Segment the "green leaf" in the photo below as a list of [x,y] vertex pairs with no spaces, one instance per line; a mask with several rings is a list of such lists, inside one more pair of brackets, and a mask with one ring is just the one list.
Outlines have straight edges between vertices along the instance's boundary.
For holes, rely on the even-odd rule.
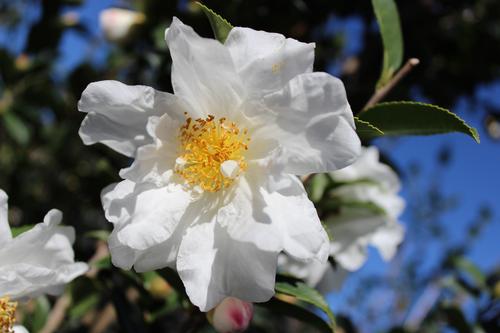
[[380,78],[377,83],[377,90],[383,86],[392,78],[394,74],[401,66],[403,57],[403,40],[402,36],[399,16],[396,4],[393,0],[372,0],[372,3],[377,20],[379,25],[384,49],[383,60],[383,66]]
[[316,290],[301,282],[299,282],[295,285],[283,282],[277,282],[275,288],[277,292],[293,296],[302,301],[315,306],[324,312],[327,316],[329,320],[329,325],[332,331],[336,330],[335,329],[335,319],[334,315],[322,295]]
[[340,207],[342,207],[346,209],[350,209],[358,213],[364,210],[370,212],[370,214],[377,215],[385,215],[387,214],[385,210],[384,209],[373,202],[369,201],[344,200],[340,199],[339,198],[339,203]]
[[486,287],[486,278],[478,267],[473,263],[464,257],[460,256],[453,259],[453,263],[456,268],[461,271],[465,272],[474,282],[478,287]]
[[34,312],[31,318],[31,330],[29,331],[35,332],[39,332],[43,328],[46,323],[51,308],[50,303],[46,296],[41,296],[36,299],[35,308]]
[[92,231],[86,232],[83,236],[85,237],[97,239],[98,240],[107,241],[110,233],[106,230],[94,230]]
[[326,174],[317,174],[312,177],[311,181],[310,190],[310,198],[313,202],[317,202],[321,200],[325,191],[330,183],[331,181],[328,175]]
[[16,237],[25,232],[32,229],[35,225],[22,225],[24,226],[17,227],[13,227],[11,228],[12,236],[15,237]]
[[222,43],[224,43],[229,33],[233,27],[230,23],[212,10],[199,2],[195,2],[202,10],[207,17],[208,18],[216,39]]
[[458,116],[446,109],[434,105],[417,102],[401,101],[395,102],[380,103],[366,110],[359,114],[359,119],[370,123],[385,133],[383,135],[429,135],[456,132],[460,132],[471,136],[476,142],[480,142],[479,136],[476,129],[470,126]]
[[72,306],[69,312],[69,315],[72,320],[76,320],[82,317],[92,309],[96,307],[98,305],[100,298],[99,294],[95,293],[92,293],[78,302]]
[[295,304],[287,302],[278,298],[274,297],[270,301],[263,303],[255,303],[256,306],[264,307],[273,313],[285,316],[294,318],[315,327],[321,332],[326,333],[330,333],[333,331],[332,327],[316,314],[312,312],[308,309],[304,307],[300,304]]
[[111,258],[108,254],[108,256],[102,258],[94,262],[92,265],[94,267],[101,270],[102,269],[108,269],[112,268],[112,265]]
[[26,126],[24,122],[13,113],[9,112],[3,114],[3,119],[6,130],[9,134],[13,140],[14,140],[19,144],[24,145],[28,143],[30,138],[30,129]]
[[354,117],[356,127],[356,131],[359,137],[364,140],[368,140],[372,139],[376,137],[383,136],[384,132],[367,121],[362,120],[358,117]]

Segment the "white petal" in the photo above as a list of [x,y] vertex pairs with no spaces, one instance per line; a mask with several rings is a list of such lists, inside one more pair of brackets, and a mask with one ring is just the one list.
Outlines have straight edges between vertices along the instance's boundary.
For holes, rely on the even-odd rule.
[[314,43],[305,44],[290,38],[287,39],[281,34],[258,31],[247,28],[235,27],[230,32],[225,43],[230,52],[238,73],[245,85],[247,93],[249,96],[255,95],[259,96],[283,88],[288,81],[300,74],[312,71],[314,58]]
[[227,160],[222,163],[220,167],[220,171],[223,175],[223,176],[227,178],[234,179],[238,174],[240,169],[239,166],[238,162],[237,162],[233,160]]
[[161,117],[151,117],[148,123],[148,131],[155,140],[155,143],[143,146],[138,148],[133,164],[128,168],[123,169],[119,172],[121,177],[135,182],[148,182],[156,184],[158,186],[163,186],[167,184],[173,174],[176,164],[178,144],[178,135],[181,125],[179,119],[172,118],[170,115],[166,114]]
[[155,184],[158,186],[166,185],[173,173],[173,170],[175,166],[175,150],[166,145],[149,144],[138,148],[135,160],[130,167],[120,170],[120,175],[122,178],[136,182],[147,182]]
[[231,114],[239,104],[242,93],[241,83],[233,64],[229,51],[224,46],[214,39],[201,38],[191,27],[185,25],[174,16],[171,26],[167,30],[165,36],[172,58],[172,83],[175,94],[187,101],[198,115],[197,117],[205,117],[209,114],[221,116]]
[[[342,198],[343,200],[350,201],[372,203],[383,210],[386,216],[386,221],[390,218],[396,218],[403,212],[405,205],[405,200],[395,192],[387,191],[383,188],[375,184],[367,183],[360,183],[339,187],[332,192],[335,196]],[[379,213],[371,212],[371,215],[377,215],[383,217],[384,213]],[[365,214],[362,208],[358,208],[359,214]]]
[[106,219],[110,222],[116,224],[121,225],[131,217],[131,211],[127,208],[133,205],[132,195],[136,186],[136,182],[125,180],[120,182],[109,185],[101,191],[101,200],[105,214]]
[[328,261],[323,263],[317,261],[313,261],[306,263],[302,261],[296,260],[287,255],[282,253],[279,257],[278,263],[279,271],[290,274],[305,281],[305,283],[314,288],[322,279],[327,270],[331,268],[331,265]]
[[341,217],[333,219],[327,222],[330,233],[332,237],[330,248],[331,253],[340,266],[351,271],[356,270],[366,261],[366,248],[372,235],[382,226],[387,222],[385,216],[372,216],[369,212],[367,216],[359,216],[356,210],[352,216],[344,213]]
[[150,271],[168,266],[175,269],[176,260],[178,255],[179,248],[187,229],[192,225],[198,223],[206,223],[210,221],[214,222],[215,211],[213,202],[208,198],[201,197],[197,200],[190,203],[186,208],[175,230],[167,240],[144,251],[140,251],[137,255],[134,266],[135,270],[139,272]]
[[287,183],[287,186],[279,189],[273,192],[261,191],[266,205],[264,212],[270,216],[272,223],[281,223],[283,239],[283,250],[296,259],[307,261],[314,259],[320,262],[326,262],[329,250],[329,241],[327,233],[322,226],[314,206],[308,198],[301,182],[297,177],[290,175],[282,175],[282,184]]
[[180,247],[177,262],[177,269],[192,303],[198,306],[201,311],[207,311],[211,309],[226,297],[231,296],[250,302],[263,302],[269,300],[274,293],[275,278],[277,257],[277,252],[262,251],[253,244],[241,242],[232,239],[218,223],[202,223],[194,225],[187,230]]
[[405,231],[404,227],[400,224],[395,221],[380,228],[373,235],[371,239],[370,244],[376,247],[379,251],[382,257],[386,261],[391,260],[397,252],[398,246],[403,240]]
[[[225,228],[230,236],[237,241],[254,244],[258,248],[265,251],[285,251],[297,259],[307,261],[315,259],[322,262],[326,261],[329,249],[328,237],[320,222],[314,207],[308,198],[303,186],[296,177],[288,175],[274,175],[275,180],[268,176],[263,177],[259,174],[262,170],[248,172],[239,181],[233,195],[228,198],[228,202],[218,210],[217,223]],[[272,181],[272,191],[266,186]]]
[[102,201],[106,216],[109,221],[115,224],[115,230],[118,243],[136,250],[145,250],[163,242],[171,236],[191,199],[190,195],[180,185],[173,185],[159,188],[152,184],[148,183],[135,184],[126,180],[108,187],[102,192]]
[[381,186],[385,191],[398,192],[400,188],[400,181],[398,175],[387,165],[379,161],[379,152],[376,146],[372,146],[370,147],[362,147],[361,154],[357,160],[352,164],[340,170],[332,172],[331,175],[335,180],[340,181],[370,180]]
[[249,182],[247,177],[242,177],[235,186],[234,193],[228,197],[228,202],[217,211],[216,223],[225,228],[227,233],[236,241],[244,243],[252,243],[258,248],[264,251],[279,252],[283,250],[284,236],[282,230],[282,221],[274,221],[266,211],[267,204],[260,192],[262,184]]
[[[57,209],[51,209],[45,216],[43,221],[45,225],[50,226],[55,226],[60,224],[62,220],[62,216],[63,216],[61,211]],[[70,241],[72,244],[74,241],[74,237],[72,237]]]
[[[251,136],[275,139],[282,145],[287,162],[285,172],[298,175],[331,171],[347,166],[355,160],[360,152],[360,141],[355,131],[353,115],[348,103],[342,82],[332,76],[325,73],[310,73],[297,76],[293,79],[281,90],[264,97],[264,104],[253,119],[261,124]],[[245,109],[258,109],[259,105],[251,105]]]
[[345,269],[349,271],[356,271],[366,262],[368,253],[367,252],[367,245],[360,241],[349,244],[350,245],[342,249],[343,250],[335,255],[335,259],[339,264],[341,266]]
[[24,326],[18,325],[16,325],[13,327],[14,333],[29,333],[29,332]]
[[2,246],[7,242],[12,239],[11,231],[9,226],[8,219],[8,197],[6,193],[2,190],[0,188],[0,245]]
[[61,216],[59,211],[53,210],[46,215],[43,223],[38,224],[30,230],[23,233],[0,249],[0,260],[2,268],[0,272],[0,294],[7,294],[15,299],[23,297],[34,297],[44,293],[50,293],[61,290],[64,285],[88,270],[88,266],[84,263],[75,263],[72,245],[74,238],[74,229],[70,227],[64,227],[58,226]]
[[128,156],[133,156],[137,147],[153,142],[146,130],[146,126],[150,116],[159,116],[165,113],[181,116],[185,110],[182,102],[174,95],[157,91],[150,87],[144,86],[129,86],[116,81],[101,81],[89,84],[83,93],[78,105],[79,111],[88,113],[81,125],[79,133],[84,143],[88,145],[100,142],[121,153]]
[[118,240],[117,236],[118,228],[115,228],[111,233],[107,240],[112,262],[113,265],[122,269],[129,270],[132,268],[140,254],[144,253],[146,251],[138,250],[134,249],[126,245],[124,245]]
[[337,267],[334,269],[333,267],[329,267],[325,272],[322,278],[316,286],[316,288],[321,294],[325,295],[333,291],[340,290],[345,280],[350,272],[346,270],[341,267]]
[[133,267],[138,272],[146,272],[167,267],[176,268],[175,264],[179,247],[181,243],[183,235],[186,229],[195,217],[191,215],[189,207],[177,225],[173,233],[163,242],[142,250],[135,249],[123,244],[116,236],[118,228],[115,228],[108,240],[109,247],[113,264],[117,267],[128,270]]

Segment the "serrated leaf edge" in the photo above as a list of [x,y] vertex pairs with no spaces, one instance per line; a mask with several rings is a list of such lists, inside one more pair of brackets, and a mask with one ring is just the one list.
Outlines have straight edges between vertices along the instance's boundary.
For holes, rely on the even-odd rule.
[[365,120],[360,119],[359,117],[355,116],[354,119],[360,123],[361,123],[368,126],[370,128],[376,132],[380,135],[384,135],[384,132],[369,122]]
[[[195,4],[199,6],[206,15],[207,13],[207,12],[223,22],[223,23],[227,24],[230,28],[231,29],[235,27],[224,18],[202,3],[198,1],[196,1]],[[217,33],[212,25],[212,19],[211,21],[209,17],[210,25],[212,26],[212,30],[213,30],[216,37],[222,44],[223,42],[224,44],[225,40],[219,40],[217,34]]]
[[[363,113],[367,112],[373,109],[386,106],[402,104],[409,105],[418,105],[432,108],[437,109],[446,113],[452,116],[467,128],[470,134],[477,143],[480,143],[480,138],[477,130],[469,125],[461,118],[454,113],[442,107],[432,104],[420,102],[412,101],[393,101],[387,102],[379,103],[363,111]],[[403,131],[393,131],[397,133],[405,134],[410,133],[407,131],[401,130]],[[430,135],[435,134],[434,132],[426,133],[424,129],[424,131],[422,131],[422,135]],[[443,130],[442,134],[443,133],[451,133],[455,131],[451,130]]]

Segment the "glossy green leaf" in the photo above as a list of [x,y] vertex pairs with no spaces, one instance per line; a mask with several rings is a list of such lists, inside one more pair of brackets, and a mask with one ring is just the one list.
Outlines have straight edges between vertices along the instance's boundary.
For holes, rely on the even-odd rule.
[[377,21],[379,25],[384,49],[383,60],[383,66],[380,78],[377,84],[377,89],[383,86],[391,79],[394,74],[401,66],[403,57],[403,41],[398,11],[394,0],[372,0],[372,3]]
[[8,112],[2,115],[3,120],[6,130],[12,139],[16,141],[19,144],[24,145],[28,143],[30,138],[30,131],[23,121],[13,113]]
[[233,27],[230,23],[212,10],[199,2],[195,2],[202,10],[207,17],[208,18],[216,39],[222,43],[224,43],[229,33]]
[[335,318],[325,299],[323,297],[317,290],[309,286],[304,283],[300,282],[296,284],[291,284],[283,282],[277,282],[275,288],[276,292],[277,292],[293,296],[300,300],[316,307],[323,311],[327,315],[329,322],[329,326],[333,332],[335,328]]
[[399,102],[390,102],[378,104],[366,110],[359,114],[359,120],[367,121],[384,132],[384,135],[427,135],[460,132],[468,135],[479,143],[480,139],[476,129],[470,126],[463,120],[455,114],[446,109],[434,105],[416,102],[401,101]]
[[376,137],[383,136],[384,132],[367,121],[362,120],[358,117],[354,117],[356,127],[356,131],[359,137],[364,140],[368,140],[372,139]]

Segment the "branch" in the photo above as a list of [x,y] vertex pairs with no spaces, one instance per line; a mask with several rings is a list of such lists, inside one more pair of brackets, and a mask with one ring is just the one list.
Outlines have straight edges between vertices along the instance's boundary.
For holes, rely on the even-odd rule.
[[69,294],[65,294],[60,297],[57,300],[49,315],[45,325],[41,330],[40,333],[51,333],[56,332],[60,325],[64,319],[66,312],[69,307],[71,303],[71,299]]
[[360,112],[360,113],[366,110],[381,101],[399,82],[403,78],[416,66],[420,63],[420,60],[416,58],[410,58],[406,63],[392,78],[388,83],[381,88],[375,91],[375,92]]

